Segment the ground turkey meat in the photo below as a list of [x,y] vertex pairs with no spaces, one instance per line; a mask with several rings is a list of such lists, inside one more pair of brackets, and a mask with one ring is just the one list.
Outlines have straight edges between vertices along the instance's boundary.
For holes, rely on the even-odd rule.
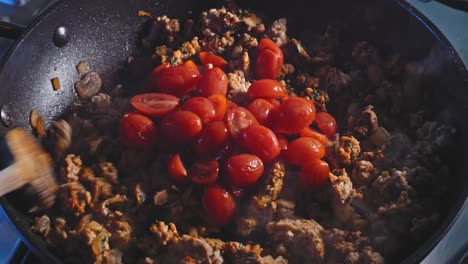
[[217,264],[223,263],[223,258],[220,251],[213,249],[205,239],[201,238],[184,235],[176,242],[170,246],[165,254],[161,256],[161,263],[172,263],[177,264],[184,263]]
[[71,182],[78,181],[81,168],[82,164],[80,157],[73,154],[70,154],[66,156],[65,161],[66,164],[62,171],[62,174],[67,182]]
[[340,168],[345,165],[351,165],[358,157],[361,151],[360,142],[355,138],[351,136],[341,136],[340,138],[336,138],[332,141],[328,148],[327,152],[329,152],[327,158],[332,168]]
[[313,220],[295,220],[286,219],[275,222],[270,222],[266,227],[270,242],[272,243],[274,252],[277,254],[284,256],[292,263],[322,263],[325,253],[324,244],[322,240],[321,234],[324,230],[318,223]]
[[369,183],[374,180],[373,179],[374,165],[369,161],[364,160],[361,160],[357,161],[353,169],[351,177],[353,184],[357,186],[367,185]]
[[374,111],[374,106],[369,105],[364,108],[364,110],[359,113],[355,115],[351,115],[348,119],[348,129],[354,132],[358,135],[362,137],[371,135],[377,131],[378,125],[378,119],[376,114]]
[[323,239],[326,249],[326,258],[329,263],[362,263],[383,264],[384,260],[381,254],[377,252],[370,247],[370,239],[366,237],[361,236],[361,232],[357,231],[353,231],[353,232],[336,229],[331,229],[323,231]]

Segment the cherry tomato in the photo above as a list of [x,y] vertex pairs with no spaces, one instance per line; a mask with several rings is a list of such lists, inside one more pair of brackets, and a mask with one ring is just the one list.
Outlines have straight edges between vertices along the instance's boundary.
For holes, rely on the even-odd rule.
[[192,112],[186,111],[179,111],[173,112],[165,116],[161,122],[160,127],[161,133],[165,140],[167,140],[170,142],[166,142],[176,145],[180,145],[188,143],[198,136],[202,129],[202,124],[201,119],[197,115]]
[[250,154],[242,154],[238,155],[232,156],[226,161],[226,170],[229,181],[233,186],[241,187],[250,185],[258,181],[263,174],[264,170],[264,166],[262,160],[258,157],[254,155]]
[[212,103],[214,107],[215,111],[215,115],[213,119],[213,121],[219,121],[223,120],[226,114],[227,110],[227,100],[225,96],[224,95],[216,94],[208,97],[208,101],[209,99]]
[[229,100],[227,100],[227,109],[229,109],[234,108],[239,106],[235,103]]
[[328,137],[323,134],[312,128],[307,127],[300,131],[300,137],[310,137],[315,139],[319,141],[322,145],[326,146],[327,145],[329,141]]
[[157,135],[157,127],[152,120],[145,116],[135,113],[128,113],[121,118],[120,122],[119,131],[121,142],[126,146],[138,149],[144,150],[148,150],[152,148],[156,145],[158,136]]
[[185,111],[190,111],[198,115],[202,122],[202,126],[213,120],[216,114],[215,109],[212,102],[206,98],[202,97],[192,97],[185,102],[181,108]]
[[260,51],[268,49],[276,53],[280,56],[281,61],[280,61],[282,65],[284,58],[283,54],[281,50],[276,44],[275,42],[268,38],[262,38],[259,43],[258,47],[259,51]]
[[204,127],[198,138],[195,143],[195,150],[197,154],[204,155],[214,155],[224,147],[225,147],[227,143],[229,138],[229,134],[226,126],[224,122],[220,121],[216,122],[213,122]]
[[187,183],[189,180],[185,166],[184,166],[179,154],[178,153],[171,156],[171,157],[168,162],[168,170],[169,174],[174,181],[178,183]]
[[262,98],[258,98],[251,102],[247,108],[254,116],[260,124],[264,125],[268,125],[270,122],[271,115],[274,111],[278,109],[278,107],[273,105],[268,101]]
[[326,135],[327,137],[331,137],[335,134],[337,130],[337,126],[335,118],[333,116],[326,112],[317,112],[315,118],[315,122],[322,133]]
[[184,65],[188,67],[190,67],[198,70],[198,68],[196,64],[191,60],[186,61],[184,64]]
[[242,145],[250,152],[256,155],[263,161],[266,163],[270,162],[274,160],[278,157],[280,153],[280,149],[278,141],[276,135],[268,128],[264,126],[252,124],[246,128],[242,131],[240,137]]
[[208,161],[198,161],[193,164],[192,165],[189,170],[188,173],[189,176],[192,181],[193,182],[197,184],[203,184],[203,185],[215,183],[218,178],[219,170],[219,165],[217,161],[215,160],[212,160]]
[[144,94],[140,94],[133,97],[130,102],[135,109],[144,114],[154,116],[162,116],[167,114],[171,112],[178,106],[179,100],[178,98],[174,96],[169,94],[159,93],[148,93]]
[[200,62],[204,65],[211,63],[214,67],[224,68],[227,66],[228,62],[221,57],[212,53],[202,51],[199,55]]
[[207,70],[204,74],[199,80],[197,84],[197,90],[196,88],[197,93],[201,96],[207,97],[211,95],[217,94],[226,95],[228,87],[228,79],[226,74],[218,67],[214,67],[214,68]]
[[213,185],[206,188],[202,197],[202,204],[208,219],[212,223],[216,225],[225,225],[229,223],[232,219],[234,215],[236,206],[234,199],[228,191],[221,187],[217,185]]
[[294,165],[298,165],[300,166],[306,163],[310,160],[315,159],[320,159],[325,155],[325,150],[323,146],[320,142],[313,138],[305,137],[300,138],[296,139],[289,143],[285,152],[284,155],[285,160],[290,164]]
[[286,97],[286,95],[284,87],[278,82],[274,80],[270,79],[262,79],[254,82],[250,85],[247,92],[247,96],[251,99],[260,98],[282,98]]
[[154,87],[160,92],[171,94],[176,96],[181,97],[187,93],[194,88],[199,78],[199,73],[197,69],[183,65],[180,65],[162,69],[159,71],[152,73],[153,77]]
[[249,126],[253,124],[259,124],[252,113],[248,110],[242,107],[234,107],[229,109],[228,108],[227,115],[227,121],[226,119],[228,129],[230,133],[233,137],[237,139],[242,131],[243,130]]
[[326,185],[329,180],[329,176],[330,170],[328,163],[322,160],[317,159],[313,159],[304,164],[300,171],[299,176],[299,182],[302,187],[306,189],[318,190]]
[[255,71],[258,78],[263,79],[275,79],[279,77],[282,66],[281,60],[279,55],[271,50],[266,49],[261,51],[260,51],[256,59],[255,67]]
[[153,70],[153,74],[156,73],[160,72],[163,69],[168,68],[170,67],[170,63],[168,62],[164,62],[164,63],[158,66]]
[[275,132],[282,133],[290,134],[294,134],[299,133],[303,129],[308,126],[314,121],[315,117],[315,108],[314,104],[306,99],[298,97],[290,97],[281,103],[277,112],[274,117],[273,125]]

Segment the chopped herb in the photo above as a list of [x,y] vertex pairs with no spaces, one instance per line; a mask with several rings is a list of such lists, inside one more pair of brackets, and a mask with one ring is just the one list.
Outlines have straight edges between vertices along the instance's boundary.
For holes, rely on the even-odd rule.
[[172,65],[174,65],[177,60],[175,57],[171,57],[169,60],[169,63]]
[[181,50],[183,53],[187,53],[188,51],[186,47],[182,47]]

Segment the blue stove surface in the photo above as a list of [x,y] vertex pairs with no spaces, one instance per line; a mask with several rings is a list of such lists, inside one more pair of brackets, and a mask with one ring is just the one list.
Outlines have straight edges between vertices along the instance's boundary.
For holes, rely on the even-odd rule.
[[[436,25],[451,43],[462,59],[466,67],[468,67],[468,13],[462,12],[446,6],[434,1],[406,0],[409,3],[423,14]],[[451,229],[428,256],[421,262],[425,264],[440,263],[468,263],[468,235],[466,227],[468,224],[468,201],[465,201],[464,209]],[[27,251],[23,253],[24,257],[18,256],[17,251],[24,246],[19,238],[3,215],[3,211],[0,207],[0,263],[35,263],[35,261],[28,260]],[[28,17],[20,14],[18,18],[20,24],[27,24],[33,16],[39,13],[40,8],[36,8],[39,2],[41,7],[48,6],[57,0],[33,0],[25,6],[32,4],[37,5],[32,9],[33,14]],[[12,42],[9,40],[0,40],[0,57],[3,56],[6,49]],[[3,7],[0,0],[0,10],[6,10],[7,13],[11,13],[14,7]],[[10,21],[10,17],[5,17],[5,13],[0,12],[0,20],[5,20]],[[22,1],[8,1],[18,3]]]

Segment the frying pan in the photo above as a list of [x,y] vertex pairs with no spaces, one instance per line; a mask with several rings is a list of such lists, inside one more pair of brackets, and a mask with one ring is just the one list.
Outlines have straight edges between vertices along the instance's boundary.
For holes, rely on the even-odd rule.
[[[173,17],[185,17],[197,14],[199,9],[213,4],[207,1],[164,0],[83,0],[59,2],[37,19],[14,43],[0,65],[0,105],[14,121],[9,127],[0,127],[0,135],[14,127],[28,128],[28,114],[34,108],[49,122],[68,109],[76,98],[73,87],[79,76],[74,68],[80,60],[88,60],[91,69],[98,71],[104,77],[104,89],[112,87],[116,84],[128,82],[123,71],[127,57],[148,52],[138,45],[138,35],[145,30],[144,23],[149,18],[137,17],[137,11],[143,10],[151,13],[153,17],[164,14]],[[463,121],[468,115],[468,72],[453,48],[439,31],[419,13],[406,3],[397,1],[345,1],[308,1],[292,0],[282,2],[257,0],[252,3],[240,0],[239,4],[274,18],[287,16],[290,27],[322,32],[328,23],[338,20],[346,23],[349,39],[368,40],[381,49],[396,51],[408,58],[420,61],[425,67],[424,81],[428,89],[434,89],[434,110],[442,109],[457,126],[459,139],[458,148],[452,153],[450,191],[444,200],[445,206],[442,222],[427,241],[402,261],[408,263],[419,262],[444,235],[456,219],[468,194],[468,179],[464,174],[467,168],[468,132],[468,123]],[[26,244],[46,263],[61,262],[47,247],[42,239],[30,230],[32,220],[26,213],[28,200],[16,192],[0,199],[0,203]],[[55,46],[52,35],[58,27],[65,27],[69,35],[69,42],[63,47]],[[51,81],[54,77],[60,77],[61,89],[57,91],[52,90]]]

